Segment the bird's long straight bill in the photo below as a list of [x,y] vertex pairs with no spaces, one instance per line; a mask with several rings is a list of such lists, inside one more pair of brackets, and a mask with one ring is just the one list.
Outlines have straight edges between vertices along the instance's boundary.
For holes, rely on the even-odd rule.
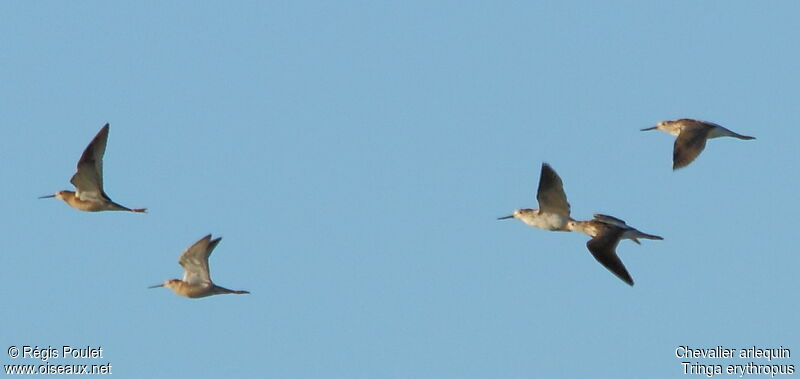
[[46,195],[44,196],[37,197],[40,199],[49,198],[53,198],[56,196],[54,195]]
[[500,220],[509,219],[515,217],[512,215],[507,216],[498,218],[498,220]]
[[652,127],[641,129],[641,131],[647,131],[657,129],[657,126],[654,126]]
[[163,283],[161,284],[150,286],[148,287],[149,289],[163,287],[164,285]]

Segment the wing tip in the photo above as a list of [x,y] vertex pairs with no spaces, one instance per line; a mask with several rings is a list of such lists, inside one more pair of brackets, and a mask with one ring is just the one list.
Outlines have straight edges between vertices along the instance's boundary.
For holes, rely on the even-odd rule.
[[678,158],[680,157],[675,157],[673,160],[673,171],[683,168],[689,165],[692,161],[693,160],[691,160],[687,162],[680,159]]
[[634,286],[634,281],[630,275],[626,273],[627,274],[625,277],[621,276],[619,276],[625,283],[632,287]]

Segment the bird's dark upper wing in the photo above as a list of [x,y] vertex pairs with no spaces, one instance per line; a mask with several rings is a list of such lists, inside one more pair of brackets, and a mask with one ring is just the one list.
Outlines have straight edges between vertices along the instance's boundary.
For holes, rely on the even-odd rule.
[[601,214],[594,214],[593,216],[595,220],[625,228],[625,227],[629,227],[628,226],[625,221],[615,217],[607,215]]
[[562,181],[558,175],[547,163],[543,163],[542,166],[539,184],[537,192],[537,198],[540,210],[544,212],[548,212],[569,217],[570,213],[570,207],[565,194]]
[[713,125],[696,121],[685,126],[675,140],[673,154],[673,170],[684,167],[691,163],[705,148],[708,133],[713,127]]
[[597,261],[622,280],[633,287],[633,280],[615,251],[617,245],[624,230],[616,227],[608,227],[605,232],[587,242],[587,247]]
[[70,180],[75,187],[78,195],[80,199],[106,197],[103,191],[103,165],[102,160],[106,147],[109,129],[109,124],[106,124],[98,133],[85,149],[77,165],[77,171]]

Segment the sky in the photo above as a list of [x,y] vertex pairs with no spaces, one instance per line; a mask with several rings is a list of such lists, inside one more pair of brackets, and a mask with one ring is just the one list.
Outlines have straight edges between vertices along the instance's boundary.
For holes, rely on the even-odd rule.
[[[596,2],[367,1],[109,2],[0,2],[0,157],[3,161],[2,225],[0,340],[3,364],[111,364],[113,377],[426,378],[686,378],[681,363],[800,365],[800,335],[796,324],[799,255],[793,225],[798,213],[798,63],[797,1],[600,1]],[[537,230],[515,220],[497,221],[517,208],[534,208],[541,163],[548,162],[560,175],[576,220],[604,212],[664,241],[622,242],[616,250],[637,283],[630,288],[595,261],[586,249],[587,235]],[[36,197],[72,188],[69,182],[83,149],[107,121],[111,126],[104,164],[106,193],[124,206],[149,208],[148,214],[79,212],[56,200]],[[208,233],[223,238],[211,257],[212,280],[226,288],[250,290],[251,294],[188,299],[152,285],[183,276],[177,260],[183,250]],[[710,120],[757,140],[715,139],[688,168],[671,171],[673,136],[638,130],[678,117]],[[683,359],[675,356],[677,348],[790,348],[788,359]],[[9,347],[103,347],[102,359],[9,358]]]

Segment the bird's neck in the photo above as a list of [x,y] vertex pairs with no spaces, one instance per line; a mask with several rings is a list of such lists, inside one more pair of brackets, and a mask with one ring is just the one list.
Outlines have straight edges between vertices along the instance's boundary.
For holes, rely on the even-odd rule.
[[582,233],[594,237],[595,235],[595,229],[593,225],[592,221],[572,221],[567,224],[567,228],[569,231]]

